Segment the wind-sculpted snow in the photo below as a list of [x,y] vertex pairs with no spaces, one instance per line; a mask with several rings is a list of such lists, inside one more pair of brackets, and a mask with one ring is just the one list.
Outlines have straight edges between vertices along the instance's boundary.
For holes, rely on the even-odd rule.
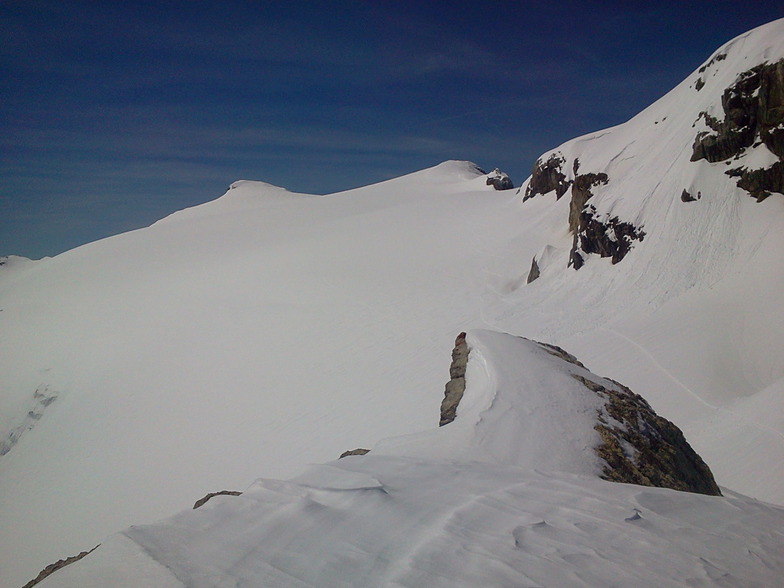
[[[595,425],[617,416],[596,391],[616,384],[593,375],[562,349],[499,333],[473,330],[464,338],[469,348],[465,392],[453,422],[421,433],[381,442],[370,452],[311,467],[288,481],[260,479],[239,496],[215,496],[200,507],[152,525],[134,526],[107,540],[95,553],[50,577],[42,586],[91,588],[110,584],[119,588],[144,585],[201,587],[224,586],[380,586],[691,586],[718,582],[727,585],[766,585],[784,571],[784,555],[779,548],[784,535],[784,510],[741,497],[717,498],[598,480],[602,464],[595,451],[601,440]],[[648,423],[617,423],[644,433]]]
[[366,455],[311,468],[299,478],[286,482],[259,480],[240,497],[218,497],[197,511],[187,511],[159,524],[134,527],[105,541],[94,553],[43,581],[41,588],[136,588],[140,586],[206,588],[218,586],[275,587],[358,587],[595,586],[775,586],[783,573],[784,510],[741,497],[716,498],[656,488],[644,488],[566,474],[543,473],[484,463]]
[[[671,488],[714,495],[720,494],[709,468],[692,449],[674,425],[654,413],[646,401],[618,382],[595,375],[573,356],[558,347],[486,330],[475,330],[457,337],[449,382],[462,379],[465,385],[462,396],[448,403],[449,413],[455,416],[453,421],[445,420],[442,402],[440,429],[380,442],[373,452],[456,459],[465,459],[512,465],[543,471],[563,471],[598,476],[608,480]],[[444,401],[450,400],[451,389],[448,383]],[[455,370],[467,359],[464,370]]]

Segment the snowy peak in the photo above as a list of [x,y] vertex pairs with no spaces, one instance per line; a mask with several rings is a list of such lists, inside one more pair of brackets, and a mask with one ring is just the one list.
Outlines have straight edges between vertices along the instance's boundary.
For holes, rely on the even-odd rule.
[[442,174],[446,176],[450,175],[466,179],[472,179],[477,176],[486,174],[474,163],[469,161],[457,160],[447,160],[431,168],[424,170],[420,173],[434,174]]
[[217,199],[192,207],[178,211],[154,223],[156,225],[165,224],[175,221],[196,220],[216,216],[254,211],[262,207],[274,206],[278,203],[282,203],[290,200],[314,197],[313,195],[290,192],[285,188],[260,181],[239,180],[232,183],[224,194]]
[[[565,264],[580,270],[590,256],[609,257],[614,265],[622,260],[632,249],[650,248],[663,258],[662,250],[672,246],[683,229],[675,224],[688,223],[689,231],[715,235],[706,245],[715,251],[724,249],[716,236],[714,214],[708,208],[716,207],[725,210],[744,193],[762,201],[772,193],[784,193],[784,19],[748,32],[725,45],[679,86],[625,124],[575,139],[542,156],[533,167],[531,176],[521,189],[524,200],[552,193],[557,200],[566,195],[569,199],[568,228],[574,239]],[[706,243],[681,252],[684,264],[701,255]],[[701,214],[676,210],[702,199]]]
[[491,177],[473,162],[457,160],[448,160],[434,166],[371,185],[336,193],[334,195],[361,193],[372,194],[378,192],[386,192],[390,190],[420,190],[425,189],[431,193],[446,193],[458,191],[486,189],[492,183],[485,180]]
[[412,179],[415,177],[420,180],[425,179],[433,181],[451,181],[472,180],[478,177],[487,174],[474,163],[469,161],[455,160],[447,160],[435,166],[396,178],[399,179]]
[[176,212],[154,224],[168,223],[172,221],[193,220],[238,213],[242,214],[272,207],[285,206],[292,201],[345,196],[371,198],[375,196],[382,196],[386,199],[411,192],[426,190],[431,193],[447,193],[485,190],[492,186],[498,190],[505,190],[514,187],[507,174],[497,169],[488,174],[473,163],[467,161],[449,160],[432,167],[388,180],[365,186],[331,194],[325,196],[292,192],[284,188],[260,181],[240,180],[233,182],[222,196],[212,201]]

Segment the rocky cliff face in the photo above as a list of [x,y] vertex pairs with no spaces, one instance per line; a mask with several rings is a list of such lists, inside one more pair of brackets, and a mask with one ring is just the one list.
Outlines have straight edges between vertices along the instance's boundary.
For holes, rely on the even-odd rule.
[[[631,249],[634,241],[642,241],[645,235],[642,229],[620,219],[616,216],[598,215],[595,208],[588,204],[596,189],[609,183],[610,179],[605,172],[593,172],[579,173],[580,161],[576,157],[572,163],[572,179],[568,179],[563,170],[567,163],[566,157],[559,153],[551,155],[546,161],[538,160],[532,170],[532,175],[525,192],[524,201],[539,195],[555,191],[557,200],[570,190],[570,199],[568,223],[569,229],[573,236],[573,241],[568,264],[577,269],[583,266],[585,255],[592,253],[611,258],[613,265],[622,260]],[[528,278],[528,284],[539,276],[538,267],[534,270],[535,260]]]
[[738,178],[737,185],[759,201],[765,200],[772,192],[784,193],[784,59],[773,63],[760,64],[740,74],[735,82],[724,90],[721,99],[723,119],[712,116],[705,111],[701,112],[695,124],[702,119],[711,131],[699,131],[693,143],[691,161],[706,160],[713,163],[739,159],[749,149],[765,146],[775,160],[770,165],[752,169],[745,166],[733,167],[725,172],[729,176]]
[[605,399],[606,413],[600,414],[595,428],[602,438],[602,444],[595,450],[606,463],[602,477],[607,480],[649,486],[665,487],[683,491],[719,496],[721,492],[709,468],[688,443],[680,430],[672,423],[656,414],[645,400],[620,383],[613,381],[614,387],[606,387],[589,379],[575,376],[587,388]]
[[603,257],[610,257],[613,265],[619,262],[631,251],[633,241],[642,241],[645,236],[645,232],[631,223],[622,221],[617,217],[599,217],[596,213],[596,209],[588,204],[580,213],[569,262],[577,270],[583,265],[585,254],[595,253]]
[[522,201],[525,201],[539,194],[545,194],[555,190],[556,198],[560,199],[570,187],[571,182],[566,180],[566,176],[563,172],[563,166],[565,162],[565,158],[560,154],[554,153],[545,161],[541,159],[537,160],[532,169],[531,176]]
[[[722,206],[737,208],[741,190],[760,202],[774,194],[784,193],[784,49],[778,21],[727,43],[688,79],[643,112],[623,124],[574,139],[542,155],[534,165],[529,179],[521,190],[524,202],[540,195],[569,196],[568,228],[573,241],[564,265],[579,270],[592,253],[618,264],[646,237],[646,248],[640,247],[640,266],[657,264],[651,257],[668,258],[662,249],[684,241],[684,227],[671,224],[687,223],[692,234],[703,232],[689,256],[684,252],[678,269],[672,264],[662,270],[681,276],[689,275],[688,264],[698,257],[706,265],[716,262],[703,260],[705,250],[723,251],[719,226],[709,226],[719,221],[715,208]],[[529,282],[537,278],[537,267],[532,267]],[[677,209],[688,205],[689,213]],[[544,269],[537,258],[539,274]]]

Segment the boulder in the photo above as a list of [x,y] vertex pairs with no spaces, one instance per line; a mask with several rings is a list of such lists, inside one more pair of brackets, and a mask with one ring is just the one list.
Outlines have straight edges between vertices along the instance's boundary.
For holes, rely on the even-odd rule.
[[507,174],[501,171],[496,167],[492,172],[487,175],[486,185],[492,185],[497,190],[506,190],[513,189],[514,187],[513,183]]
[[685,189],[682,192],[680,197],[682,202],[693,202],[699,200],[701,197],[701,192],[697,193],[696,197],[694,196]]
[[602,444],[595,450],[606,463],[602,477],[610,481],[669,488],[677,490],[717,496],[722,495],[708,466],[691,447],[678,427],[656,414],[645,400],[620,383],[610,380],[614,386],[604,386],[594,381],[575,374],[574,377],[589,389],[606,399],[605,410],[599,417],[595,428],[601,436]]

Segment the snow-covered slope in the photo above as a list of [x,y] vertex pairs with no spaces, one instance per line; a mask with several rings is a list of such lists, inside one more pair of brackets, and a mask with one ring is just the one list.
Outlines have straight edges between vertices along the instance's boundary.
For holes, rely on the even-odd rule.
[[298,473],[305,464],[333,459],[350,446],[427,428],[437,417],[444,362],[456,333],[467,326],[482,325],[480,300],[486,287],[485,263],[501,251],[513,251],[528,212],[522,210],[514,190],[496,192],[471,163],[452,162],[364,189],[322,197],[293,194],[256,182],[240,183],[215,202],[174,215],[150,227],[94,243],[25,267],[0,268],[0,368],[3,384],[0,412],[3,437],[22,426],[24,432],[0,461],[0,579],[17,587],[51,562],[91,546],[120,528],[170,515],[212,490],[225,487],[245,488],[259,475],[287,477]]
[[713,497],[600,481],[601,466],[594,450],[600,441],[595,425],[604,405],[597,395],[574,379],[578,374],[597,382],[603,380],[532,342],[490,331],[469,332],[465,393],[455,421],[443,427],[381,443],[368,454],[314,466],[289,481],[260,479],[239,497],[214,497],[204,506],[153,525],[135,526],[110,538],[93,553],[43,581],[42,586],[82,588],[155,586],[159,587],[272,586],[332,587],[337,586],[610,586],[773,585],[783,574],[784,510],[742,497]]
[[[750,168],[771,164],[761,145],[751,146],[732,162],[691,161],[697,136],[722,116],[722,93],[750,68],[784,58],[784,21],[777,21],[730,42],[672,92],[624,125],[577,139],[558,148],[565,182],[582,174],[599,222],[615,218],[645,233],[617,264],[588,253],[579,271],[567,266],[574,240],[569,230],[571,187],[557,200],[554,190],[522,200],[528,190],[495,192],[472,163],[452,162],[373,186],[321,197],[291,193],[259,182],[237,182],[219,200],[172,215],[150,227],[96,242],[39,262],[0,266],[0,444],[0,583],[18,587],[50,562],[93,546],[113,531],[171,514],[216,488],[245,488],[259,475],[287,479],[309,463],[331,460],[347,448],[429,428],[436,420],[445,356],[457,331],[483,326],[561,345],[578,355],[593,371],[622,380],[681,428],[723,485],[765,500],[784,503],[784,411],[782,405],[784,326],[784,267],[779,260],[784,229],[784,197],[777,193],[759,203],[724,172],[745,161]],[[540,278],[525,284],[533,257],[539,260]],[[683,190],[700,199],[683,202]]]
[[[759,203],[726,172],[741,167],[772,170],[784,152],[775,157],[766,144],[784,140],[784,65],[784,21],[780,20],[746,33],[723,46],[679,86],[627,123],[569,141],[541,157],[535,169],[551,164],[552,177],[537,172],[521,189],[525,206],[543,198],[561,210],[560,228],[526,253],[538,261],[541,277],[525,287],[488,303],[484,312],[499,328],[558,343],[576,353],[595,371],[612,374],[648,399],[659,412],[677,422],[723,483],[767,500],[784,501],[784,409],[780,394],[784,373],[784,356],[774,351],[784,346],[784,312],[780,294],[784,289],[784,268],[780,256],[784,223],[784,196],[780,190]],[[762,64],[779,69],[750,93],[747,101],[755,104],[756,127],[726,124],[725,135],[749,133],[751,145],[735,148],[735,155],[713,162],[695,157],[698,140],[719,135],[705,121],[748,117],[737,85]],[[616,263],[584,250],[608,248],[625,239],[631,250]],[[578,244],[567,228],[571,201],[576,199],[583,217],[577,228]],[[764,116],[781,122],[772,131],[759,122]],[[584,265],[577,271],[565,269],[576,255]],[[645,235],[638,240],[629,227]]]

